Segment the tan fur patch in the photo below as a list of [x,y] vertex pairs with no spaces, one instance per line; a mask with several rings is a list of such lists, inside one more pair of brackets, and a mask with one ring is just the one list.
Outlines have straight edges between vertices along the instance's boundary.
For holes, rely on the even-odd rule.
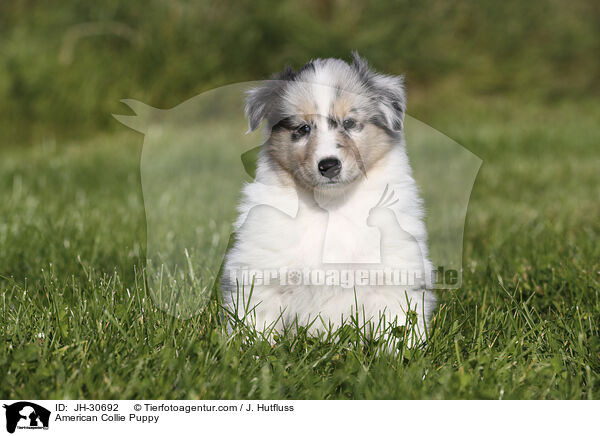
[[370,168],[387,154],[394,145],[390,137],[386,134],[384,130],[377,126],[372,124],[365,124],[364,139],[359,143],[358,147],[366,168],[367,174]]
[[331,108],[331,112],[329,115],[340,121],[344,120],[348,115],[351,109],[355,99],[352,94],[346,93],[341,93],[334,101]]

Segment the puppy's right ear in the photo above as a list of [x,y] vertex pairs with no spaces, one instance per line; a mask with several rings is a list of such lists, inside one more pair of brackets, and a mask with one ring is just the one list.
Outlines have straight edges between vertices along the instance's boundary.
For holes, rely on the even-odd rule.
[[277,105],[277,100],[281,95],[285,86],[286,82],[294,80],[296,74],[292,68],[288,66],[284,71],[273,76],[271,80],[264,81],[261,86],[249,90],[246,95],[245,110],[246,117],[248,118],[249,129],[247,133],[254,131],[258,128],[263,119],[268,119],[273,115]]
[[252,89],[247,92],[245,106],[245,113],[248,120],[248,131],[245,133],[249,133],[257,129],[264,118],[268,117],[269,108],[273,95],[272,87],[267,83],[259,87]]

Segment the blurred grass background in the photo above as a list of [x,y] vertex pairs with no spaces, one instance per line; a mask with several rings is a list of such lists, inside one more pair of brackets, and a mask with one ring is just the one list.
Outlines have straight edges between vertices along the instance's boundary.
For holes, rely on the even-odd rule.
[[92,5],[82,0],[66,0],[56,3],[33,0],[16,0],[0,2],[0,119],[4,146],[12,139],[39,140],[55,136],[89,135],[92,129],[111,130],[120,128],[109,115],[120,110],[119,99],[133,97],[156,107],[170,107],[205,90],[234,82],[264,79],[287,64],[297,67],[314,57],[347,57],[355,48],[378,69],[407,76],[413,115],[421,105],[433,105],[431,90],[449,85],[455,100],[465,95],[512,95],[550,105],[560,101],[600,97],[600,4],[589,0],[484,1],[419,1],[311,0],[299,2],[245,1],[210,1],[200,2],[152,0],[143,3],[112,0]]
[[[597,398],[600,387],[600,224],[600,3],[589,0],[481,1],[357,1],[341,0],[293,2],[244,1],[194,2],[152,0],[145,2],[64,0],[59,3],[15,0],[0,2],[0,373],[4,374],[0,397],[21,398],[242,398]],[[265,79],[288,63],[297,68],[313,57],[346,57],[355,48],[382,72],[407,75],[409,114],[449,136],[484,159],[471,197],[464,237],[464,278],[461,290],[442,292],[429,347],[402,358],[384,356],[344,343],[320,343],[304,336],[284,339],[273,347],[261,341],[247,346],[241,338],[220,336],[213,311],[183,322],[156,310],[144,285],[146,226],[139,168],[143,137],[119,124],[110,114],[129,112],[118,100],[132,97],[155,107],[169,108],[208,89],[240,81]],[[204,162],[218,178],[240,163],[237,153],[221,154]],[[205,186],[211,204],[238,194],[236,187]],[[233,212],[207,229],[218,239],[228,238]]]

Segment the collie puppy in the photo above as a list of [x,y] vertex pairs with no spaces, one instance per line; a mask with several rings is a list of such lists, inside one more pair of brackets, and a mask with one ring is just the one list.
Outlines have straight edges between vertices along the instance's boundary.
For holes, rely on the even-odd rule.
[[420,337],[424,335],[435,305],[435,296],[428,286],[433,268],[428,258],[426,229],[423,220],[423,203],[412,175],[406,151],[403,128],[406,103],[403,77],[375,73],[357,53],[350,64],[334,58],[313,60],[296,72],[289,68],[248,92],[245,109],[251,132],[264,121],[265,139],[258,156],[256,179],[243,188],[238,218],[235,224],[236,240],[226,257],[221,281],[224,305],[228,312],[261,331],[278,332],[303,326],[315,334],[353,322],[374,327],[371,331],[390,331],[389,327],[410,324]]

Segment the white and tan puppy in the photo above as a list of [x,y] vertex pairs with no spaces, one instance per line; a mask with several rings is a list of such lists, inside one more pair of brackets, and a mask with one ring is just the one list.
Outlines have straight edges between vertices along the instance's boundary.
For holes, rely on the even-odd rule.
[[337,59],[318,59],[310,62],[296,73],[289,69],[248,93],[246,109],[250,130],[255,130],[265,119],[265,140],[258,158],[256,180],[244,187],[236,224],[237,240],[226,258],[222,283],[224,303],[228,310],[260,330],[274,330],[303,325],[315,332],[338,327],[352,318],[375,326],[404,325],[410,313],[421,336],[426,329],[435,305],[434,293],[426,288],[433,268],[428,258],[427,235],[423,220],[423,207],[405,149],[403,126],[406,99],[402,78],[375,73],[356,53],[351,64]]

